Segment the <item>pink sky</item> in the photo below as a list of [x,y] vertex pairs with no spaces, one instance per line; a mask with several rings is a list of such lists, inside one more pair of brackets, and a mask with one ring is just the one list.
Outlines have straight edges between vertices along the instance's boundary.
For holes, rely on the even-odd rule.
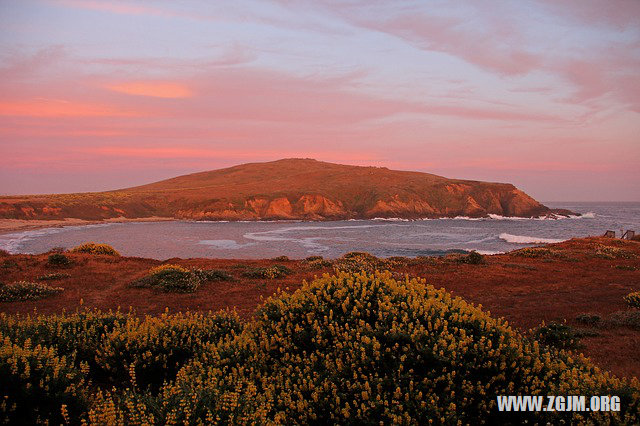
[[0,7],[0,194],[95,191],[128,187],[192,172],[289,157],[309,157],[332,162],[423,171],[456,178],[510,182],[542,201],[640,200],[640,2],[636,0],[506,1],[305,1],[265,0],[222,2],[26,0],[5,0]]

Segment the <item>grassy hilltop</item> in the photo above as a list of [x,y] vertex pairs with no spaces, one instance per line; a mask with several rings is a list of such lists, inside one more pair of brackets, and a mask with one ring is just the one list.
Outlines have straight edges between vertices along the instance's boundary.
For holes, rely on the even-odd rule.
[[129,219],[151,217],[160,217],[184,219],[233,220],[286,219],[323,220],[384,217],[427,218],[464,216],[479,217],[491,214],[528,217],[549,214],[551,210],[510,184],[451,179],[425,173],[390,170],[386,168],[339,165],[308,159],[286,159],[265,163],[254,163],[182,176],[142,186],[107,192],[91,193],[0,197],[0,219],[58,220],[68,218],[95,220],[123,217]]

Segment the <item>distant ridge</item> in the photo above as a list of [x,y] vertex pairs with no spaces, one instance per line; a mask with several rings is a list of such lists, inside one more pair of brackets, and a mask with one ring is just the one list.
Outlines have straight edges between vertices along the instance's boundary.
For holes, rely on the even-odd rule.
[[91,193],[0,197],[0,218],[25,219],[57,219],[72,218],[95,220],[121,217],[126,218],[162,217],[198,220],[326,220],[388,218],[418,219],[462,216],[483,217],[491,214],[505,216],[532,217],[551,214],[568,214],[572,212],[552,210],[532,198],[511,184],[452,179],[426,173],[390,170],[386,168],[343,165],[308,159],[283,159],[271,162],[243,164],[233,167],[181,176],[145,185],[113,191]]

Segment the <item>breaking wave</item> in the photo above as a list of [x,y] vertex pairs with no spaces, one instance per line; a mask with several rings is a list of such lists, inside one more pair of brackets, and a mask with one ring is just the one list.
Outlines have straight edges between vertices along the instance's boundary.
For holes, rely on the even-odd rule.
[[557,243],[562,242],[567,240],[565,239],[555,239],[538,237],[514,235],[506,233],[500,233],[499,238],[509,243],[520,244],[532,244],[553,243]]

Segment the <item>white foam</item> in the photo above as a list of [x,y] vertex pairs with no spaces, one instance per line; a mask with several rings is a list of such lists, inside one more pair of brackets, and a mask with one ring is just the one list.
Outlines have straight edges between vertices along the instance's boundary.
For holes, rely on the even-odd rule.
[[555,239],[538,237],[514,235],[506,233],[500,233],[499,238],[509,243],[520,244],[534,244],[553,243],[557,243],[562,242],[567,240],[565,239]]
[[498,251],[480,250],[473,250],[482,255],[493,255],[506,253],[503,251]]
[[496,220],[531,220],[532,218],[521,217],[511,216],[505,216],[494,214],[487,214],[488,218]]
[[383,221],[402,222],[409,222],[410,220],[411,219],[399,218],[395,217],[389,218],[377,217],[370,220],[375,221]]
[[240,249],[248,246],[255,245],[255,243],[240,244],[234,240],[201,240],[197,243],[204,245],[210,246],[217,249],[234,250]]

